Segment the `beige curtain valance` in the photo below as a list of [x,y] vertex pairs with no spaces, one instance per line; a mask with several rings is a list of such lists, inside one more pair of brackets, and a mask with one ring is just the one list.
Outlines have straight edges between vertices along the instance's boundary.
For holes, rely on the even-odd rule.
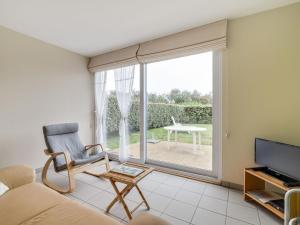
[[89,63],[88,67],[91,72],[95,72],[101,70],[106,70],[128,65],[136,64],[140,62],[147,63],[180,57],[199,53],[209,51],[226,48],[227,19],[188,30],[160,38],[119,50],[93,57]]
[[130,65],[137,64],[139,63],[136,56],[139,48],[139,45],[135,45],[129,47],[114,51],[99,55],[91,58],[90,63],[89,61],[88,67],[89,71],[94,72],[113,69],[121,67]]
[[206,25],[171,35],[150,41],[141,44],[140,48],[138,52],[138,57],[139,61],[147,63],[151,62],[164,60],[179,57],[185,56],[218,49],[226,48],[226,42],[227,20],[224,20]]

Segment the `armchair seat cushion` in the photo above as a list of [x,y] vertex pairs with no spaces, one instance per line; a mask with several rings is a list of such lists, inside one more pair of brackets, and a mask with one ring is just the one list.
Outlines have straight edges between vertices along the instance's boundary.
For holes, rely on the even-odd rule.
[[72,164],[74,166],[79,165],[83,165],[88,163],[92,163],[99,160],[103,159],[105,156],[106,152],[103,151],[103,152],[98,153],[98,154],[83,158],[73,159]]

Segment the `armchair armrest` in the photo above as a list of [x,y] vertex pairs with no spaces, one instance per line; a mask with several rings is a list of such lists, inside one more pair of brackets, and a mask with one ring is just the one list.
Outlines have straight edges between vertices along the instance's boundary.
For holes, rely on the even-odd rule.
[[171,225],[170,223],[164,220],[149,213],[142,213],[128,223],[128,225]]
[[30,183],[32,183],[35,179],[35,172],[31,167],[23,165],[16,165],[18,166],[13,166],[7,167],[0,169],[0,181],[2,182],[11,189]]
[[95,144],[91,145],[86,145],[85,148],[86,151],[90,149],[91,148],[98,146],[100,146],[101,150],[104,151],[102,145],[100,144]]
[[72,160],[69,152],[68,151],[60,152],[54,152],[52,153],[48,151],[50,150],[46,149],[44,151],[47,156],[48,154],[51,158],[52,159],[53,159],[58,156],[61,155],[63,155],[65,159],[66,164],[68,168],[71,167],[72,163]]

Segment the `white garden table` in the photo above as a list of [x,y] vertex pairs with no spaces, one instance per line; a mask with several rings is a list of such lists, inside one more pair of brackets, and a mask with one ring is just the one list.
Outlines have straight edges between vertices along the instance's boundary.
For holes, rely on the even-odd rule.
[[198,133],[199,146],[200,148],[201,142],[201,132],[207,131],[207,128],[193,126],[183,125],[172,125],[174,126],[170,126],[164,127],[165,131],[166,129],[168,133],[168,144],[170,141],[170,139],[172,132],[175,132],[175,140],[177,143],[177,132],[184,132],[191,133],[193,138],[193,146],[194,150],[196,150],[197,144],[197,135]]

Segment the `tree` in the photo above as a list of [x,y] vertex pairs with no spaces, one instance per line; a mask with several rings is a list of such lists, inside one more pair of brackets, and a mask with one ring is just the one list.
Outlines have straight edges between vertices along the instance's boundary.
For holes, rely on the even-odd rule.
[[182,98],[184,102],[189,102],[187,103],[192,102],[191,93],[188,91],[183,91],[181,94]]
[[180,90],[178,89],[172,89],[170,92],[170,93],[169,97],[171,101],[173,101],[177,104],[179,104],[184,102],[184,99],[182,95]]
[[200,102],[201,94],[201,93],[196,90],[195,89],[191,95],[191,97],[192,101],[196,102]]

